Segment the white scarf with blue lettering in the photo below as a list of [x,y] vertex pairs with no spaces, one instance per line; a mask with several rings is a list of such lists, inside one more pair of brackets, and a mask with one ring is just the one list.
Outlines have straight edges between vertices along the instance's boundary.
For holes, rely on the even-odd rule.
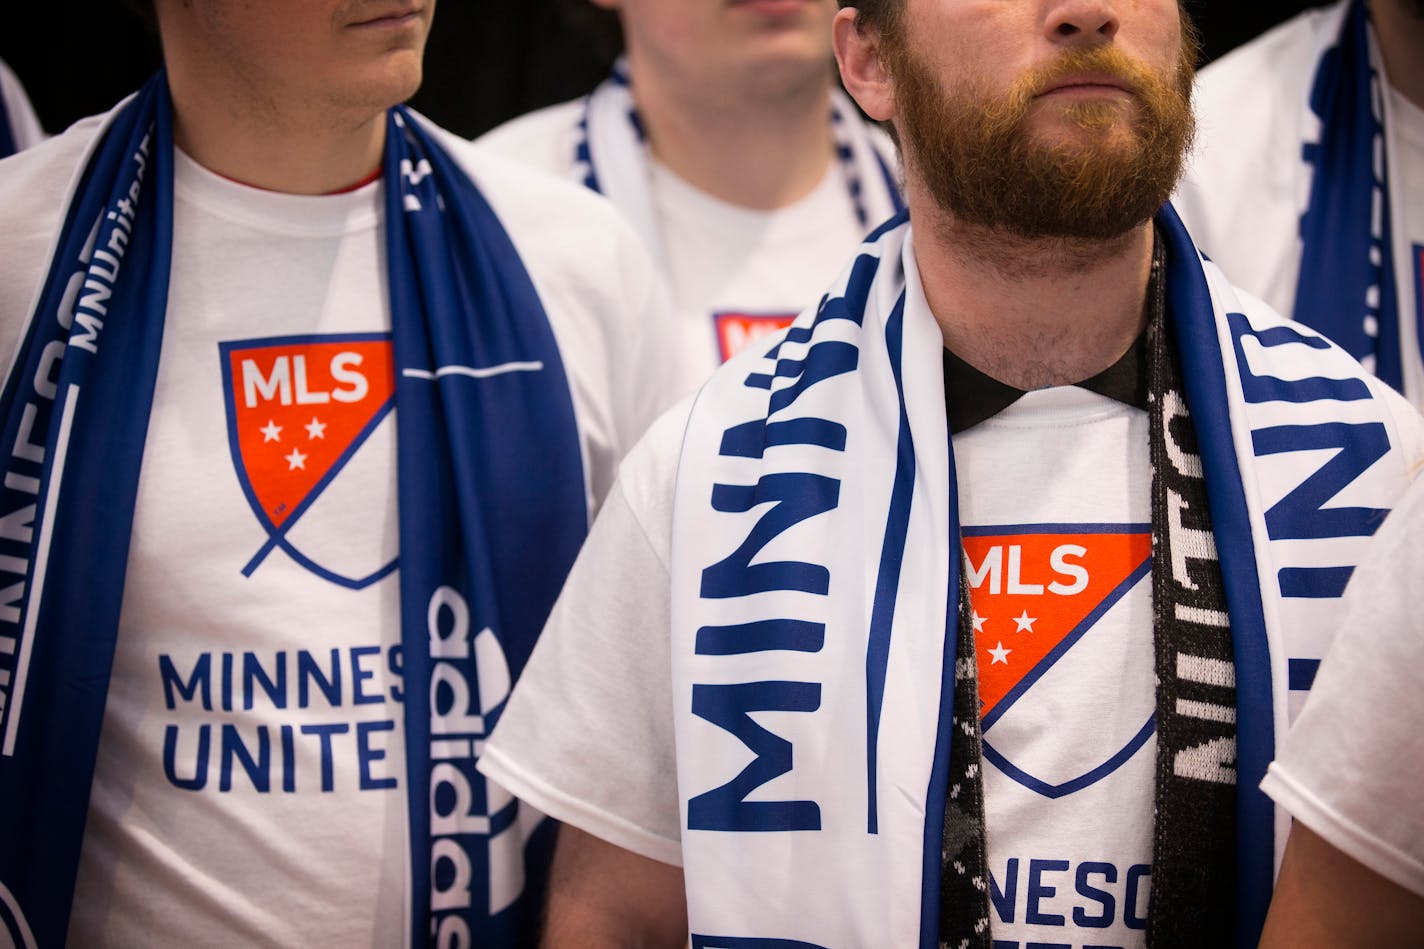
[[[798,319],[779,347],[733,360],[706,385],[692,410],[678,470],[672,556],[673,683],[688,911],[694,949],[811,949],[822,946],[936,946],[942,824],[945,810],[960,544],[954,466],[944,407],[940,332],[925,304],[904,219],[871,236],[829,296]],[[1235,293],[1217,268],[1202,258],[1169,208],[1158,219],[1166,242],[1169,325],[1199,443],[1238,663],[1238,912],[1258,922],[1268,902],[1285,821],[1256,787],[1288,722],[1287,687],[1326,651],[1343,583],[1376,526],[1405,488],[1419,432],[1402,401],[1335,346]]]
[[[643,126],[636,109],[626,63],[620,59],[610,76],[585,99],[578,127],[574,159],[578,176],[585,186],[608,197],[628,219],[655,257],[661,256],[663,246],[649,182],[649,155]],[[844,93],[834,89],[831,98],[831,123],[837,158],[861,226],[867,231],[904,209],[893,169],[897,166],[886,137],[873,131]]]

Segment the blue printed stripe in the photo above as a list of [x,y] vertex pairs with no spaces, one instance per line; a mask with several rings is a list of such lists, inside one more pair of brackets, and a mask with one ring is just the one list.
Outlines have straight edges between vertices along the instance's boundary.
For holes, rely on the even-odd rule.
[[1286,598],[1335,599],[1343,595],[1354,568],[1347,566],[1341,567],[1306,568],[1284,568],[1279,571],[1278,578],[1281,595]]
[[1084,524],[1056,523],[1052,524],[1027,524],[962,527],[963,537],[1003,536],[1018,535],[1066,535],[1099,534],[1124,535],[1133,534],[1149,534],[1152,529],[1151,523],[1137,524],[1091,523]]
[[691,949],[826,949],[818,944],[790,939],[755,937],[728,937],[691,934]]
[[1022,785],[1050,799],[1058,799],[1072,794],[1096,783],[1117,770],[1133,758],[1137,752],[1155,732],[1155,712],[1127,744],[1105,762],[1080,776],[1061,784],[1054,785],[1042,780],[1015,766],[985,739],[982,746],[984,758],[991,762],[1005,774]]
[[[949,561],[949,576],[938,716],[935,747],[925,805],[925,821],[922,858],[922,893],[920,903],[920,949],[937,949],[939,942],[939,920],[944,822],[947,809],[955,693],[962,564],[960,556],[950,556]],[[949,551],[959,551],[962,544],[959,520],[957,474],[951,437],[946,426],[948,450],[950,508],[948,529]]]
[[910,514],[916,470],[913,441],[904,397],[902,355],[905,296],[902,292],[886,324],[886,343],[899,403],[899,422],[896,466],[873,600],[866,659],[867,709],[867,829],[869,834],[878,834],[878,768],[879,732],[893,623]]

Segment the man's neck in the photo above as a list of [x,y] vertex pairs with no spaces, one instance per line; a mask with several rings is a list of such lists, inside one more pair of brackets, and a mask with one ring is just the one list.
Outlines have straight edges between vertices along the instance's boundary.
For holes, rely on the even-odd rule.
[[934,211],[917,213],[911,204],[916,262],[929,306],[941,329],[946,346],[964,361],[999,381],[1026,390],[1075,383],[1104,371],[1127,352],[1143,327],[1152,252],[1152,227],[1149,222],[1114,240],[1026,239],[999,231],[964,224]]
[[1406,13],[1397,0],[1371,0],[1370,9],[1374,30],[1390,85],[1414,105],[1424,109],[1424,20]]
[[384,146],[385,114],[336,120],[331,117],[296,116],[288,109],[264,108],[261,103],[235,99],[177,81],[171,84],[174,106],[175,144],[199,164],[220,175],[261,189],[294,194],[324,194],[338,191],[364,179],[380,164]]
[[830,75],[782,85],[772,93],[763,88],[744,95],[731,88],[679,90],[677,82],[647,72],[636,58],[630,60],[633,94],[652,153],[660,163],[697,188],[727,203],[758,210],[775,210],[807,196],[823,180],[834,153],[829,113]]

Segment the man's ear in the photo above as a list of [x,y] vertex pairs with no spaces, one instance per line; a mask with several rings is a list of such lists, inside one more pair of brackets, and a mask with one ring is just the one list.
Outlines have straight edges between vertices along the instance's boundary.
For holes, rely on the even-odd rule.
[[877,121],[888,121],[894,118],[896,113],[892,78],[882,58],[878,33],[858,28],[856,8],[842,8],[836,15],[833,25],[833,46],[843,83],[846,89],[870,118]]

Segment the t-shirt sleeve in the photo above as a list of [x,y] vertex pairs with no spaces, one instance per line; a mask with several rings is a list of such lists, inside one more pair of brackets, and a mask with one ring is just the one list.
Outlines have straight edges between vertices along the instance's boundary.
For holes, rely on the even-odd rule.
[[1347,855],[1405,888],[1424,896],[1424,799],[1418,791],[1424,769],[1424,694],[1418,672],[1424,661],[1424,492],[1421,478],[1379,532],[1364,563],[1357,569],[1346,595],[1343,625],[1321,667],[1300,717],[1282,743],[1262,785],[1263,790],[1301,822]]
[[[481,757],[480,768],[488,777],[545,813],[632,852],[669,864],[681,865],[679,800],[676,779],[670,676],[669,618],[670,610],[666,536],[650,537],[644,523],[658,524],[661,535],[669,533],[665,510],[649,514],[629,468],[638,468],[637,452],[627,461],[596,522],[528,664]],[[651,491],[670,496],[672,486],[654,481]]]

